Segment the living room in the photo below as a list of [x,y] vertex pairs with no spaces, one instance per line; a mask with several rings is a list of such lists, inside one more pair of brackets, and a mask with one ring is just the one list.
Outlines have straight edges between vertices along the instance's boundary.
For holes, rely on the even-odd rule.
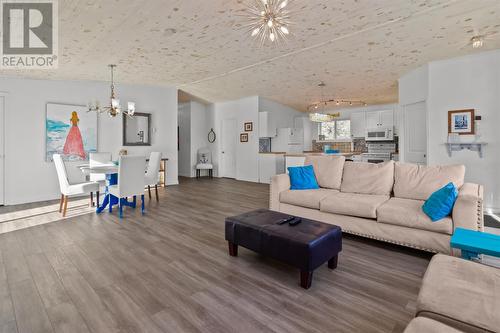
[[44,1],[23,2],[7,0],[1,2],[3,20],[0,80],[0,332],[500,332],[500,182],[499,171],[500,117],[500,4],[499,0],[401,1],[242,0],[238,1]]

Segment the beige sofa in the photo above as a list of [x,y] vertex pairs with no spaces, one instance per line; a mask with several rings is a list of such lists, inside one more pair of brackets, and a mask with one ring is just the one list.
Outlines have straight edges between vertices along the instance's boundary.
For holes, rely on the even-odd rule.
[[426,271],[418,298],[416,316],[406,328],[405,333],[460,332],[474,333],[483,332],[500,332],[500,269],[446,255],[437,254],[432,259]]
[[[290,182],[288,174],[274,176],[271,183],[269,209],[337,225],[345,232],[432,252],[451,253],[450,238],[455,228],[460,227],[475,230],[483,230],[483,186],[464,182],[465,167],[461,165],[437,166],[429,167],[390,161],[380,164],[346,162],[343,156],[307,156],[305,164],[313,166],[320,189],[316,190],[290,190]],[[421,208],[425,201],[433,192],[452,181],[459,189],[459,196],[456,202],[451,216],[437,222],[432,222],[423,212]]]

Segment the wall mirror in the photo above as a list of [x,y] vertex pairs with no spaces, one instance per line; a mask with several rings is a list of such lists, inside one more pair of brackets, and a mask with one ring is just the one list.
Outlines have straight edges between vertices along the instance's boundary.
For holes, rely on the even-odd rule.
[[126,116],[128,115],[123,115],[123,146],[151,146],[151,114],[147,113],[136,113],[132,117]]

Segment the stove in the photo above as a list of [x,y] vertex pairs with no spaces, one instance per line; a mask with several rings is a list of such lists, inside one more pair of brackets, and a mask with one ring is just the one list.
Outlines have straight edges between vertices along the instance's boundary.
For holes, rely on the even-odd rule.
[[396,151],[396,143],[379,143],[375,144],[367,144],[368,152],[361,154],[361,159],[363,162],[376,163],[382,163],[391,160],[392,156]]

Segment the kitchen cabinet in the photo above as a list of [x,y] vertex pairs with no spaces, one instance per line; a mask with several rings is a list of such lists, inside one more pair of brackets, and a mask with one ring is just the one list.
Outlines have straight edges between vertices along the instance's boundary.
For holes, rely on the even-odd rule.
[[381,111],[374,111],[366,112],[366,128],[368,129],[372,129],[380,127],[393,127],[394,125],[394,111],[392,110],[383,110]]
[[351,114],[351,136],[354,138],[364,138],[366,134],[366,125],[365,112],[355,112]]
[[274,175],[281,174],[285,173],[285,159],[284,154],[262,153],[259,156],[259,183],[271,184],[271,180]]
[[260,138],[264,138],[275,137],[277,133],[277,130],[275,122],[271,113],[272,112],[263,111],[259,113],[259,136]]

